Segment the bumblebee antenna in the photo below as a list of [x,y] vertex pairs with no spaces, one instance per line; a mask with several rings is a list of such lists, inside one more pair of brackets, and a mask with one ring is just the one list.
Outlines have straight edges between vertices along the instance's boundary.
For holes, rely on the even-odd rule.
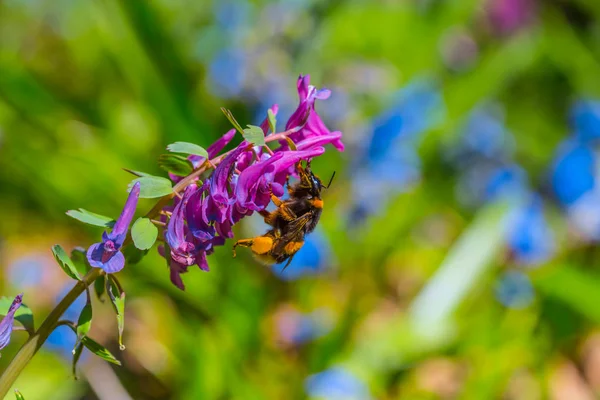
[[327,186],[323,186],[327,189],[329,188],[335,176],[336,172],[337,171],[334,171]]

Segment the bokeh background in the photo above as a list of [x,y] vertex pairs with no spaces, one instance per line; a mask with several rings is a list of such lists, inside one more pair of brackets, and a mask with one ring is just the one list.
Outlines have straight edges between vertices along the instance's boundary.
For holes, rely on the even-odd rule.
[[[311,74],[313,84],[333,90],[331,98],[318,104],[318,111],[331,129],[344,131],[345,153],[331,149],[312,166],[325,181],[337,170],[333,185],[325,194],[326,208],[319,227],[285,273],[256,264],[246,251],[232,259],[229,245],[216,249],[209,274],[195,270],[185,275],[185,293],[170,284],[165,264],[155,251],[119,274],[127,292],[125,351],[118,350],[116,320],[109,304],[97,302],[91,336],[109,348],[125,364],[119,369],[85,353],[77,382],[69,371],[74,334],[59,328],[15,384],[27,399],[540,399],[594,399],[600,392],[600,173],[600,2],[581,0],[368,1],[364,0],[193,1],[171,0],[3,0],[0,4],[0,294],[10,296],[23,292],[39,323],[72,284],[53,261],[49,247],[57,242],[67,249],[97,242],[102,229],[83,225],[64,214],[79,207],[114,217],[121,211],[130,177],[122,167],[166,175],[155,162],[168,143],[184,140],[206,146],[231,127],[218,108],[229,107],[243,124],[259,122],[273,103],[280,104],[281,122],[297,105],[295,82],[300,73]],[[18,331],[0,359],[0,369],[4,368],[26,338]],[[237,227],[238,238],[264,230],[257,215]],[[83,300],[66,313],[76,319]],[[140,213],[153,204],[144,199]]]

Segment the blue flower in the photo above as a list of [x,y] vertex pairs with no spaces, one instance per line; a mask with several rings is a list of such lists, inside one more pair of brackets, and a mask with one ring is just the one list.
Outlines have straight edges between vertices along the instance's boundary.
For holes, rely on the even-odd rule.
[[102,242],[91,245],[87,252],[87,259],[92,267],[101,268],[107,273],[115,273],[120,271],[125,265],[125,259],[123,254],[120,250],[123,244],[135,212],[140,192],[140,183],[136,182],[132,188],[129,195],[122,212],[110,233],[104,232],[102,236]]
[[515,164],[499,165],[485,161],[477,161],[472,163],[471,167],[465,171],[460,175],[456,190],[457,196],[462,203],[468,206],[479,206],[486,202],[493,201],[502,198],[512,198],[522,196],[528,193],[528,186],[526,173],[522,168]]
[[445,109],[442,96],[435,84],[431,81],[424,79],[415,81],[399,91],[393,104],[390,108],[374,120],[372,136],[368,148],[367,157],[370,162],[375,161],[389,152],[397,138],[402,137],[413,138],[439,122]]
[[499,280],[496,286],[496,297],[502,304],[509,308],[520,309],[524,308],[530,305],[534,298],[534,290],[528,277],[523,273],[515,271],[509,271]]
[[308,275],[312,275],[320,273],[324,271],[330,263],[331,258],[329,246],[324,235],[318,229],[305,237],[304,246],[296,254],[287,268],[283,268],[286,263],[275,264],[272,268],[274,274],[283,280],[294,280]]
[[574,128],[576,137],[580,140],[587,143],[588,142],[600,138],[600,101],[596,101],[587,99],[585,100],[580,100],[574,104],[571,110],[571,122]]
[[[52,331],[45,343],[45,345],[48,349],[57,353],[65,359],[72,359],[72,351],[76,342],[76,335],[71,328],[64,326],[60,326]],[[62,319],[73,321],[77,321],[82,310],[86,303],[86,295],[82,294],[68,307],[61,318]],[[60,301],[67,293],[70,289],[70,287],[65,287],[57,297],[57,301]]]
[[552,174],[552,186],[557,198],[563,205],[568,206],[572,205],[586,193],[593,189],[595,185],[595,179],[596,157],[594,151],[588,146],[572,140],[568,140],[560,146],[554,162]]
[[321,309],[308,313],[302,313],[295,310],[286,309],[277,313],[276,318],[277,331],[281,340],[287,344],[296,345],[302,344],[323,336],[328,333],[332,325],[330,312],[326,309]]
[[551,230],[544,216],[543,203],[541,198],[537,195],[527,204],[514,211],[510,219],[510,226],[508,234],[508,243],[517,262],[526,265],[534,265],[539,264],[547,260],[552,256],[554,249],[554,238]]
[[245,67],[247,58],[243,51],[238,49],[221,49],[214,57],[209,67],[207,82],[210,82],[210,88],[213,93],[219,97],[226,98],[238,96],[244,88],[244,84],[246,77],[246,69]]
[[502,109],[497,105],[490,103],[476,108],[471,114],[465,126],[462,138],[462,146],[464,150],[470,153],[476,153],[480,156],[491,159],[500,160],[506,159],[510,157],[514,148],[514,138],[504,126],[503,113]]
[[445,109],[442,96],[434,82],[420,78],[399,91],[392,106],[374,120],[372,133],[365,153],[358,160],[354,169],[353,192],[354,203],[349,213],[352,224],[360,223],[367,215],[377,212],[390,197],[403,191],[420,178],[420,160],[417,153],[418,136],[439,122],[443,116]]
[[307,392],[310,397],[329,400],[366,400],[371,399],[368,389],[365,384],[352,374],[346,370],[340,367],[335,367],[311,376],[306,380],[305,387]]

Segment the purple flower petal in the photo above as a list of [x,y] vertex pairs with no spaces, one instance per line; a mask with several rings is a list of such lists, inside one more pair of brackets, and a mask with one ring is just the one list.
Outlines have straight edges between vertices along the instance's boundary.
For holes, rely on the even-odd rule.
[[209,266],[207,261],[206,254],[205,252],[200,252],[197,258],[197,264],[201,270],[209,272]]
[[[307,138],[296,144],[298,150],[306,150],[314,147],[323,146],[330,143],[337,142],[341,139],[342,133],[337,131],[328,135],[314,136]],[[343,150],[343,143],[342,148]]]
[[181,290],[185,290],[185,285],[184,285],[180,275],[183,273],[187,272],[187,268],[184,267],[176,263],[175,261],[171,260],[170,265],[169,263],[170,271],[170,278],[171,282]]
[[330,89],[322,89],[320,90],[313,86],[309,85],[310,79],[309,75],[303,76],[301,75],[298,81],[297,85],[299,97],[299,104],[297,108],[291,116],[286,124],[286,130],[294,129],[298,130],[306,124],[311,114],[314,113],[314,104],[317,99],[324,100],[330,97],[331,93]]
[[122,245],[124,239],[130,224],[134,216],[140,192],[140,183],[136,182],[132,188],[130,192],[122,212],[116,222],[110,235],[113,240],[118,237],[123,239],[118,242]]
[[123,254],[112,246],[111,247],[112,241],[107,241],[94,244],[88,248],[87,255],[88,261],[92,267],[103,269],[106,273],[114,273],[119,271],[124,268],[125,260]]
[[255,211],[259,210],[254,202],[255,195],[260,185],[269,184],[263,178],[267,172],[273,170],[272,164],[284,156],[287,153],[281,152],[275,154],[269,159],[263,162],[257,163],[249,167],[241,173],[236,189],[236,199],[241,207]]
[[120,271],[124,268],[125,264],[125,258],[122,252],[119,251],[112,256],[101,268],[107,273],[115,273]]
[[219,139],[207,148],[207,152],[210,158],[216,157],[231,140],[232,140],[236,133],[236,129],[232,129],[227,132]]
[[228,181],[233,169],[235,163],[237,159],[243,152],[247,151],[247,142],[244,141],[228,155],[223,160],[217,167],[210,179],[210,191],[211,197],[218,206],[226,206],[232,204],[235,200],[230,198],[228,191]]
[[184,218],[185,207],[192,193],[196,189],[196,185],[190,185],[185,189],[184,195],[175,208],[172,213],[167,226],[166,237],[167,242],[172,249],[179,248],[185,244]]
[[297,88],[299,96],[300,102],[308,96],[309,85],[310,81],[310,75],[306,74],[308,75],[300,75],[297,81]]
[[21,306],[22,302],[23,292],[15,297],[8,311],[5,316],[0,323],[0,350],[7,346],[10,341],[14,320],[14,315],[18,308]]

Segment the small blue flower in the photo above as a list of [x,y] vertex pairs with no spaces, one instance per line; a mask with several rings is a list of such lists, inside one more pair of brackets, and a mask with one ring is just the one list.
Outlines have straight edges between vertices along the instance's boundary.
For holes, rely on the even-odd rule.
[[496,295],[498,300],[507,307],[517,309],[521,309],[530,305],[534,298],[534,290],[528,277],[523,273],[515,271],[511,271],[504,274],[504,275],[498,282],[496,286]]
[[536,195],[531,202],[513,212],[509,222],[510,226],[508,234],[508,243],[517,262],[526,265],[534,265],[542,263],[550,258],[554,251],[554,238],[551,230],[544,216],[542,199]]
[[460,176],[456,189],[456,193],[460,202],[468,206],[479,206],[487,202],[502,199],[512,198],[522,196],[528,193],[528,186],[526,172],[516,164],[498,165],[485,161],[479,161],[473,163],[470,168],[464,171]]
[[421,79],[415,81],[399,91],[393,104],[388,110],[374,120],[373,125],[373,131],[368,149],[368,161],[375,161],[389,152],[397,138],[402,137],[413,138],[427,130],[440,121],[445,109],[442,96],[437,87],[432,81]]
[[568,140],[559,147],[553,166],[552,177],[552,185],[557,198],[565,206],[569,206],[573,204],[586,193],[593,189],[595,185],[595,179],[596,157],[592,148],[586,145],[572,140]]
[[131,190],[122,212],[110,233],[104,232],[102,236],[102,242],[91,245],[87,252],[87,259],[92,267],[101,268],[107,273],[115,273],[120,271],[125,265],[125,258],[123,254],[120,250],[123,244],[135,212],[140,192],[140,183],[136,181]]
[[[72,359],[72,351],[76,342],[76,335],[71,328],[64,326],[60,326],[53,330],[44,344],[48,349],[57,353],[65,359]],[[77,321],[82,310],[86,303],[86,295],[82,294],[69,306],[61,318],[62,319],[73,321]],[[67,294],[71,287],[65,287],[57,298],[56,300],[59,301]]]
[[403,191],[420,178],[421,163],[416,148],[420,135],[440,121],[444,115],[445,109],[442,96],[435,83],[426,79],[419,79],[399,91],[392,106],[374,120],[371,138],[366,150],[356,164],[353,182],[353,197],[355,201],[349,213],[351,224],[361,223],[368,215],[376,213],[389,198]]
[[295,310],[285,310],[277,314],[276,320],[277,330],[282,341],[288,344],[297,345],[305,343],[323,336],[329,332],[332,326],[331,317],[331,313],[326,309],[320,309],[309,313],[302,313]]
[[317,274],[323,272],[331,262],[331,256],[328,242],[323,234],[318,229],[305,237],[305,243],[301,250],[298,251],[291,262],[288,267],[284,269],[285,263],[275,264],[272,268],[274,274],[283,280],[294,280],[305,276]]
[[368,389],[365,384],[352,374],[346,370],[340,367],[335,367],[311,376],[306,380],[305,387],[308,394],[311,397],[328,400],[366,400],[371,399]]
[[243,90],[246,77],[246,64],[247,57],[241,49],[221,49],[214,57],[209,67],[207,82],[210,82],[210,89],[216,95],[223,98],[228,98],[238,96]]
[[471,153],[476,153],[481,156],[491,159],[500,160],[506,159],[510,157],[514,148],[514,138],[504,125],[503,110],[495,104],[491,103],[480,106],[472,111],[464,129],[464,133],[462,139],[464,150]]
[[581,141],[586,143],[600,138],[600,101],[587,99],[577,101],[571,109],[571,122],[574,128],[576,137]]

